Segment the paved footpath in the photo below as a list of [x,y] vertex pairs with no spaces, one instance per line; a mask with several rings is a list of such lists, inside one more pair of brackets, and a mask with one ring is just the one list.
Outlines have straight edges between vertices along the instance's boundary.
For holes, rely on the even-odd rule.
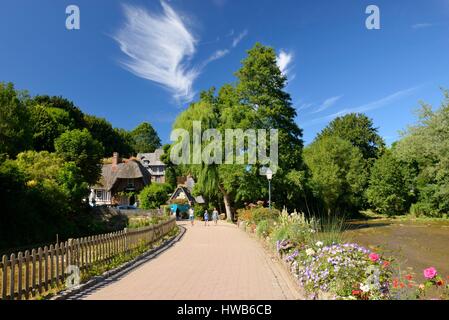
[[186,228],[186,232],[180,241],[172,247],[154,259],[147,262],[118,279],[111,279],[101,286],[79,296],[76,298],[96,300],[233,300],[270,300],[299,299],[300,296],[292,280],[287,273],[276,260],[269,256],[260,243],[233,225],[221,221],[218,226],[211,225],[205,228],[204,223],[197,222],[193,228],[185,221],[181,225]]

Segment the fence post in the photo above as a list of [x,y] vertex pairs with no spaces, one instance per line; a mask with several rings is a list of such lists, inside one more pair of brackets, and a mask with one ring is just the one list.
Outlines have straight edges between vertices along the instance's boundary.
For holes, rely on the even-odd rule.
[[124,231],[124,241],[125,253],[128,252],[128,228],[124,228],[123,233]]
[[13,300],[14,300],[15,296],[15,265],[16,261],[15,254],[11,254],[10,259],[10,299]]
[[67,255],[67,266],[73,265],[73,260],[74,262],[73,255],[73,240],[71,237],[69,240],[68,238]]
[[23,284],[22,280],[23,274],[23,270],[22,272],[23,264],[23,254],[24,253],[20,252],[18,254],[18,284],[17,288],[18,292],[18,296],[17,299],[20,300],[22,299],[22,295],[23,291],[22,292]]
[[3,255],[2,260],[3,271],[2,278],[2,299],[5,300],[6,300],[7,292],[7,274],[8,260],[6,255]]

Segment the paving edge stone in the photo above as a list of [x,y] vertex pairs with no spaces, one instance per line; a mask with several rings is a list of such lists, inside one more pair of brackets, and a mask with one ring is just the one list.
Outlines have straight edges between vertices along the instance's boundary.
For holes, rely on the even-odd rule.
[[86,282],[82,284],[71,289],[67,289],[60,292],[56,295],[48,300],[66,300],[106,280],[110,277],[116,275],[120,273],[126,273],[138,267],[144,263],[148,262],[147,258],[153,255],[158,255],[166,250],[176,243],[179,242],[184,235],[186,231],[185,227],[179,226],[180,232],[175,236],[165,241],[158,247],[150,250],[128,262],[114,269],[107,271],[99,276],[95,276]]
[[284,271],[284,275],[287,276],[289,281],[290,281],[290,285],[287,284],[288,287],[295,292],[298,298],[297,300],[307,300],[305,291],[299,283],[297,278],[292,274],[289,264],[284,261],[279,255],[274,253],[273,251],[268,248],[268,244],[264,240],[259,238],[253,233],[248,230],[248,225],[245,221],[241,221],[237,223],[237,227],[241,230],[251,238],[260,244],[263,249],[265,253],[269,258],[273,258],[276,260],[278,267]]

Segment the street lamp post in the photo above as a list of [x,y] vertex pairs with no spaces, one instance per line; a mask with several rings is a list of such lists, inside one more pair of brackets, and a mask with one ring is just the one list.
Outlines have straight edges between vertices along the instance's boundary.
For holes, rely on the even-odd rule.
[[271,181],[273,177],[273,172],[269,167],[266,171],[266,176],[268,180],[269,186],[269,208],[271,211]]

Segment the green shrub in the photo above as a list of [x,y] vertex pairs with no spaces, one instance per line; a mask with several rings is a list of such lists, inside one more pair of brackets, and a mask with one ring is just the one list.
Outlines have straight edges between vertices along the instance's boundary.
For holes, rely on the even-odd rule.
[[438,216],[438,214],[432,207],[432,205],[426,202],[417,202],[419,203],[412,204],[410,210],[410,214],[416,217],[433,216]]
[[203,218],[205,210],[205,206],[197,203],[197,204],[194,205],[194,211],[195,217],[199,218]]
[[275,209],[263,208],[257,208],[253,210],[252,209],[252,213],[251,222],[255,223],[256,225],[260,222],[264,220],[276,220],[280,215],[280,211]]
[[274,225],[275,222],[272,220],[263,220],[258,223],[256,229],[256,233],[258,237],[265,237],[269,236],[273,229]]
[[143,209],[156,209],[165,204],[169,198],[169,194],[171,190],[171,186],[168,184],[161,184],[153,183],[142,190],[139,195],[140,207]]

